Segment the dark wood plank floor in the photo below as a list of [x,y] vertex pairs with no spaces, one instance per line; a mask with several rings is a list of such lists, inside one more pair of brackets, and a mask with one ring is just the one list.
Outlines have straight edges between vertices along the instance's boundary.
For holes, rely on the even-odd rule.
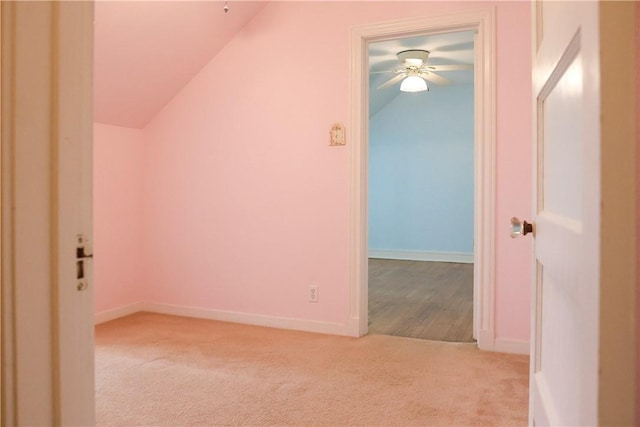
[[472,342],[473,306],[473,264],[465,264],[434,262],[369,259],[369,333],[443,341],[460,342]]

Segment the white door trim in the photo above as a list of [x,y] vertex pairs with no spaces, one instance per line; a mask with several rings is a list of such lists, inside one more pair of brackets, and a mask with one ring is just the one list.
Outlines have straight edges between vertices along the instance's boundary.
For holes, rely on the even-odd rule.
[[368,276],[367,267],[368,239],[367,235],[368,215],[368,43],[378,41],[420,35],[457,31],[475,31],[475,146],[474,236],[474,335],[481,349],[493,350],[495,342],[494,331],[495,221],[495,136],[496,132],[495,107],[495,8],[484,8],[478,10],[432,17],[423,17],[371,24],[353,28],[351,34],[351,64],[350,202],[350,309],[349,330],[351,335],[360,336],[368,332]]
[[[87,228],[75,228],[79,210],[90,207],[90,200],[80,196],[79,186],[90,192],[90,180],[78,180],[75,172],[81,165],[81,156],[90,173],[91,155],[92,103],[93,2],[2,2],[2,184],[1,222],[2,272],[0,290],[2,294],[2,376],[0,385],[2,405],[0,425],[93,425],[95,417],[93,343],[93,293],[91,288],[81,294],[77,287],[76,233],[91,236],[91,222],[82,224]],[[82,297],[82,306],[75,304]],[[90,269],[85,276],[90,281]]]

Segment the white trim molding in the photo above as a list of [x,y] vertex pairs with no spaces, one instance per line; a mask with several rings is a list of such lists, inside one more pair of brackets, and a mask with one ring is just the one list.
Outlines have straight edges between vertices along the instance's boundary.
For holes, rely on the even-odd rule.
[[[353,336],[352,330],[348,324],[307,320],[228,311],[160,303],[140,302],[96,313],[95,320],[96,325],[140,312],[146,312],[212,320],[282,329],[345,336]],[[530,342],[524,341],[497,339],[493,350],[497,352],[528,355],[530,348]]]
[[94,324],[99,324],[103,323],[132,314],[137,312],[144,311],[146,306],[144,302],[135,303],[120,307],[95,313],[94,318]]
[[473,253],[447,252],[412,251],[404,250],[386,250],[368,249],[368,258],[381,259],[419,261],[444,262],[459,263],[473,263],[474,261]]
[[[90,173],[91,157],[92,100],[93,2],[2,2],[2,107],[1,228],[2,262],[0,287],[1,295],[1,421],[1,425],[95,425],[93,324],[93,287],[77,280],[75,253],[78,233],[90,237],[90,186]],[[91,269],[87,269],[85,279],[91,279]]]
[[339,323],[318,321],[265,315],[220,310],[185,306],[161,303],[145,303],[140,305],[140,311],[204,319],[237,323],[258,326],[300,331],[335,335],[350,336],[347,325]]
[[493,351],[497,352],[506,353],[526,355],[530,354],[530,341],[511,340],[501,339],[500,338],[495,340]]
[[460,31],[475,31],[474,97],[475,101],[474,114],[475,132],[474,237],[474,335],[481,349],[494,350],[495,225],[495,137],[496,133],[495,8],[491,7],[470,11],[439,16],[423,17],[366,25],[353,28],[351,34],[351,75],[350,193],[350,330],[353,335],[360,336],[368,332],[368,279],[367,266],[368,244],[367,228],[368,220],[368,151],[369,145],[368,124],[368,44],[372,42],[415,36]]

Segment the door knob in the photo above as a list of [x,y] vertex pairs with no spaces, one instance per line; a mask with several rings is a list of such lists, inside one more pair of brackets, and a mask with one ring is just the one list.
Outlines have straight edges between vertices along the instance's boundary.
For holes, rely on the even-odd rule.
[[530,233],[533,233],[533,224],[526,221],[522,221],[516,217],[511,218],[511,238],[515,238],[521,235],[525,236]]

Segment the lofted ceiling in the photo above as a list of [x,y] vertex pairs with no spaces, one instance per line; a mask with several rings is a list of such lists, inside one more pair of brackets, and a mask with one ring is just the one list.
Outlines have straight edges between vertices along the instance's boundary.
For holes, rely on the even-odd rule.
[[180,90],[207,63],[266,5],[266,1],[230,1],[230,11],[224,14],[222,1],[96,1],[95,6],[94,90],[94,120],[101,123],[142,129]]
[[[427,65],[474,64],[474,33],[470,31],[461,31],[383,41],[369,44],[369,66],[370,72],[388,71],[398,68],[400,64],[397,58],[397,53],[408,49],[422,49],[430,52]],[[377,88],[396,74],[391,73],[369,74],[369,116],[373,116],[385,106],[402,93],[399,89],[399,84],[383,89]],[[462,71],[443,71],[437,73],[450,80],[452,84],[456,85],[463,84],[472,84],[474,76],[473,70],[466,70]],[[418,92],[410,96],[428,96],[428,92]],[[428,82],[430,89],[437,88],[435,84]]]
[[[157,0],[153,1],[96,1],[95,7],[94,90],[94,120],[101,123],[142,129],[234,36],[243,27],[269,3],[263,0],[253,1],[231,1],[228,14],[223,11],[224,1]],[[473,32],[467,31],[412,37],[369,44],[370,71],[394,70],[399,64],[395,53],[409,49],[425,49],[431,52],[427,64],[473,64]],[[399,85],[378,91],[379,86],[394,74],[370,74],[370,115],[373,115],[400,94]],[[439,74],[452,80],[454,84],[469,84],[473,82],[473,70],[443,72]]]

